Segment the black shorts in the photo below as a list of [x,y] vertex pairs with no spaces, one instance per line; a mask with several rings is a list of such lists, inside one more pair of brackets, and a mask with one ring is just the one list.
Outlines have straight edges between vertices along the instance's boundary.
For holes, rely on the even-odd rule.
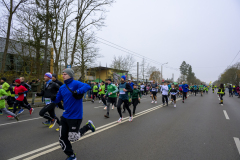
[[176,95],[171,95],[171,99],[175,101],[176,101]]
[[152,92],[153,96],[156,96],[157,94],[157,92]]
[[114,97],[108,97],[107,103],[108,102],[114,104],[116,104],[117,98],[118,97],[112,98]]

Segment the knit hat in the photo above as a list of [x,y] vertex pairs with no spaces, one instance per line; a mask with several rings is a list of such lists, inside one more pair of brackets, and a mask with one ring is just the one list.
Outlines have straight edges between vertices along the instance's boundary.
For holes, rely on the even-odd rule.
[[4,77],[2,77],[1,80],[4,80],[6,83],[6,78]]
[[58,78],[57,77],[57,76],[54,72],[52,75],[52,77]]
[[125,82],[126,78],[124,74],[123,76],[120,77],[123,78]]
[[21,83],[20,79],[16,79],[15,82],[19,84],[21,84]]
[[51,79],[52,79],[52,74],[48,72],[44,74],[46,75],[44,76],[46,76]]
[[63,72],[68,74],[72,79],[74,75],[74,72],[71,68],[67,68],[63,70]]

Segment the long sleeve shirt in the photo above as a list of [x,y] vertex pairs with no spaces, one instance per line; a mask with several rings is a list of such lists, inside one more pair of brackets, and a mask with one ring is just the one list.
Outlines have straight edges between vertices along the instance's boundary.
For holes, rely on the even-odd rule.
[[168,95],[168,92],[169,90],[167,85],[163,85],[161,89],[162,95]]

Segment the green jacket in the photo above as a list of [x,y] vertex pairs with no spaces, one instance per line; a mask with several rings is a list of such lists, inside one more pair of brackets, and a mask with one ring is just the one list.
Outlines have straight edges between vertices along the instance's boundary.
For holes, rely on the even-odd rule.
[[225,94],[225,88],[219,88],[218,90],[218,94],[226,95]]
[[98,92],[98,87],[99,86],[95,85],[93,87],[93,92],[96,93]]
[[[115,87],[115,85],[111,83],[111,85],[110,83],[107,87],[107,91],[105,95],[107,96],[107,94],[111,99],[112,98],[116,98],[117,96],[118,89],[116,85]],[[108,94],[112,93],[111,92],[113,93],[110,95],[108,95]]]
[[105,94],[105,84],[100,86],[99,95]]
[[0,101],[0,109],[6,108],[5,107],[5,100],[6,97],[4,96],[8,96],[8,94],[4,89],[0,88],[0,97],[5,99],[2,99]]
[[11,94],[11,92],[6,90],[9,90],[10,85],[6,82],[5,81],[2,85],[2,89],[4,89],[7,93],[9,97]]
[[37,92],[37,87],[38,89],[39,83],[37,81],[36,83],[32,83],[31,86],[31,91],[33,92]]
[[130,96],[132,99],[136,99],[140,97],[141,99],[141,92],[137,89],[133,89],[132,93],[131,91],[130,93],[132,94]]

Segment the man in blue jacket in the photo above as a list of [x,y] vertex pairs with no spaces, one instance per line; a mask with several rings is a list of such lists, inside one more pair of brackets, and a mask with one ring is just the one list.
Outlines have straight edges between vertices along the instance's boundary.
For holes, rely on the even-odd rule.
[[[64,70],[62,74],[64,82],[64,85],[61,86],[57,95],[52,97],[53,103],[58,103],[63,100],[64,104],[64,111],[60,121],[60,127],[59,125],[60,131],[59,141],[64,153],[69,157],[65,160],[77,160],[76,155],[72,149],[72,147],[71,142],[75,142],[76,141],[82,136],[90,129],[93,133],[95,131],[95,127],[92,121],[90,119],[80,130],[80,125],[82,121],[83,113],[83,105],[82,98],[84,94],[85,93],[92,88],[89,85],[73,79],[74,73],[74,71],[70,68],[68,68]],[[76,99],[75,97],[79,95],[81,99]]]
[[184,104],[184,99],[187,99],[188,86],[185,82],[184,80],[183,83],[182,87],[183,91],[183,101],[182,101]]

